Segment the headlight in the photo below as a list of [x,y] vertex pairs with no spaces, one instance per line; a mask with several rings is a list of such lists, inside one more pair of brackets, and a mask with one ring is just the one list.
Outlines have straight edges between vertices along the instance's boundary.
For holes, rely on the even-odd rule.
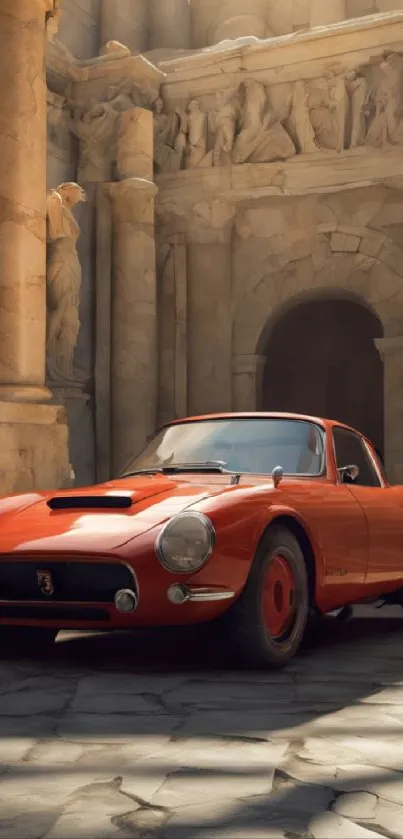
[[194,572],[201,568],[211,555],[214,547],[215,533],[212,523],[206,516],[195,512],[181,514],[170,520],[164,527],[157,538],[156,547],[156,553],[160,562],[166,570],[175,573],[185,573]]

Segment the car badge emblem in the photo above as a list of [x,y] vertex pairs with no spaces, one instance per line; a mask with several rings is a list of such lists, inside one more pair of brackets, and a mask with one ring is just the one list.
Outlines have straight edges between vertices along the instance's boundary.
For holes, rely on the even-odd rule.
[[36,573],[37,573],[37,579],[40,590],[42,594],[49,596],[53,595],[54,591],[55,591],[51,572],[47,570],[38,569]]

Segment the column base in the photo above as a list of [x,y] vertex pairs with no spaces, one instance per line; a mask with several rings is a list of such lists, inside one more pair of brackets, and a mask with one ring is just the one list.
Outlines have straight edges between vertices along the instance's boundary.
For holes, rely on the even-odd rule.
[[48,490],[72,487],[72,476],[68,452],[68,433],[65,409],[59,406],[42,404],[30,404],[26,402],[8,402],[0,400],[0,495],[4,495],[33,490]]
[[52,398],[52,392],[45,386],[37,386],[2,384],[0,387],[0,402],[21,403],[30,403],[39,405],[48,403]]

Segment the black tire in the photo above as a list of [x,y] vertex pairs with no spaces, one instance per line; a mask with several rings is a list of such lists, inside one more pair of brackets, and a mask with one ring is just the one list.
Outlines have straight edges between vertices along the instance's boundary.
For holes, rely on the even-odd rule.
[[0,626],[0,653],[11,654],[36,654],[41,655],[50,651],[54,644],[59,630],[46,627],[4,626]]
[[[246,586],[239,599],[227,614],[227,627],[230,631],[228,640],[232,649],[236,648],[236,655],[250,666],[280,668],[286,665],[294,657],[302,642],[307,625],[309,609],[309,586],[307,568],[299,543],[291,532],[283,526],[273,526],[268,529],[255,556]],[[280,635],[274,636],[266,624],[263,602],[264,584],[268,570],[273,562],[277,564],[280,560],[295,582],[293,601],[286,619],[287,623]],[[279,619],[280,611],[274,617],[274,622]]]

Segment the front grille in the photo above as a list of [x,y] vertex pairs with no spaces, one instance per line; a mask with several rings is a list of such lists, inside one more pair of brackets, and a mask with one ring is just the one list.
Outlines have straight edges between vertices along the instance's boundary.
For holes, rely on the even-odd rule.
[[[83,602],[113,604],[116,591],[125,588],[136,589],[135,580],[129,568],[119,563],[88,561],[56,561],[46,557],[20,561],[0,560],[0,601],[42,601],[48,603]],[[41,592],[37,574],[42,571],[50,572],[54,590],[51,596]]]
[[110,615],[106,609],[94,607],[89,608],[72,606],[51,606],[40,605],[20,606],[6,604],[8,605],[0,605],[0,619],[17,620],[66,621],[93,621],[106,622],[110,620]]

